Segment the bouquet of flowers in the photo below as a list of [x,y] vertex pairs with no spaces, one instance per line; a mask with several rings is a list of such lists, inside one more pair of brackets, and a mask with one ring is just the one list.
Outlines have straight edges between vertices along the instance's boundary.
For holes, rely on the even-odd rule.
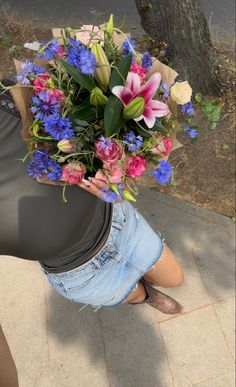
[[34,62],[27,61],[16,63],[18,84],[11,91],[21,113],[24,133],[27,138],[30,160],[27,167],[28,173],[33,179],[46,178],[61,185],[76,185],[86,177],[95,176],[105,182],[102,199],[112,203],[119,199],[127,199],[135,201],[135,196],[138,192],[136,184],[142,174],[146,171],[148,164],[154,166],[150,176],[160,185],[169,184],[172,178],[172,166],[168,159],[169,153],[181,145],[176,139],[176,132],[183,130],[192,138],[197,136],[197,130],[180,123],[179,117],[188,118],[194,114],[194,108],[191,100],[192,90],[187,81],[175,82],[177,74],[174,70],[155,59],[147,52],[139,53],[132,38],[113,26],[113,15],[108,22],[100,26],[83,25],[80,29],[53,29],[53,40],[40,44]]

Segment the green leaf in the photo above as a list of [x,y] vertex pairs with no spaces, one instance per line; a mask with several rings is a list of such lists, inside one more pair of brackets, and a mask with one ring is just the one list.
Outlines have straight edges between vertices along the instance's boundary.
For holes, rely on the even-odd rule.
[[154,131],[166,132],[166,129],[158,119],[157,119],[154,126],[152,126],[154,127],[150,129],[152,130],[149,129],[147,130]]
[[87,121],[81,120],[76,118],[75,120],[74,118],[74,123],[75,123],[80,126],[82,127],[86,127],[90,125],[89,124]]
[[201,103],[203,97],[201,93],[200,92],[196,94],[195,97],[196,102]]
[[215,122],[210,122],[209,124],[209,128],[210,130],[214,130],[217,126],[217,123]]
[[104,125],[105,133],[106,137],[112,136],[113,134],[118,132],[123,125],[123,121],[121,117],[122,104],[120,100],[116,97],[114,96],[110,96],[108,100],[108,102],[105,108],[104,115]]
[[215,105],[211,113],[211,120],[215,122],[219,121],[221,112],[221,106],[219,105]]
[[80,72],[73,66],[65,62],[63,59],[57,58],[57,60],[64,68],[67,72],[78,84],[86,89],[87,89],[90,93],[95,86],[95,83],[92,77],[88,76],[90,75],[83,74]]
[[117,65],[117,68],[114,68],[111,74],[110,80],[109,87],[111,91],[114,86],[123,85],[124,85],[126,79],[130,68],[132,63],[132,54],[130,54],[126,56],[121,58]]

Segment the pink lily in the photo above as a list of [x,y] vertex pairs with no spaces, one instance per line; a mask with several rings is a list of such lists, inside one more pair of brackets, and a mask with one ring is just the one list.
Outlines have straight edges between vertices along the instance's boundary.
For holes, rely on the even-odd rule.
[[160,84],[161,78],[161,73],[154,73],[150,78],[145,84],[141,86],[140,77],[135,73],[129,72],[126,81],[125,86],[117,86],[113,87],[112,92],[122,101],[124,106],[127,106],[131,101],[137,97],[143,97],[145,101],[145,107],[143,112],[141,116],[135,119],[137,121],[144,120],[148,128],[152,128],[154,125],[157,117],[162,117],[168,115],[170,112],[169,107],[165,103],[152,99],[156,92]]

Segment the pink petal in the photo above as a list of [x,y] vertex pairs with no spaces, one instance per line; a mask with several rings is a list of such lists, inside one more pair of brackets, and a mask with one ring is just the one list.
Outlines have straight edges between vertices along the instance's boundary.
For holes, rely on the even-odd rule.
[[162,102],[154,100],[151,100],[147,105],[147,107],[151,108],[154,113],[156,117],[162,117],[169,114],[170,112],[168,105]]
[[144,98],[146,103],[148,103],[152,98],[155,94],[160,84],[161,78],[161,74],[159,73],[154,73],[150,78],[147,83],[143,85],[138,93],[138,95],[143,97]]
[[141,84],[140,83],[140,79],[139,75],[135,73],[129,72],[127,77],[126,84],[125,86],[127,87],[135,94],[139,92]]
[[143,113],[142,118],[143,118],[145,122],[148,127],[148,128],[152,128],[154,125],[156,120],[156,116],[152,109],[150,107],[146,106]]
[[123,103],[125,105],[127,105],[132,99],[134,95],[131,90],[127,87],[121,86],[116,86],[112,88],[112,93],[118,97]]

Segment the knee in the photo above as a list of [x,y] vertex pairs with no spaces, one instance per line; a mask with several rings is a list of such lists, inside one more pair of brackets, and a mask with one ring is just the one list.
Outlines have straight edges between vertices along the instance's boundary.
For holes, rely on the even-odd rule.
[[183,272],[179,266],[178,269],[177,269],[175,274],[172,279],[172,287],[179,287],[183,285],[184,281],[184,276]]

